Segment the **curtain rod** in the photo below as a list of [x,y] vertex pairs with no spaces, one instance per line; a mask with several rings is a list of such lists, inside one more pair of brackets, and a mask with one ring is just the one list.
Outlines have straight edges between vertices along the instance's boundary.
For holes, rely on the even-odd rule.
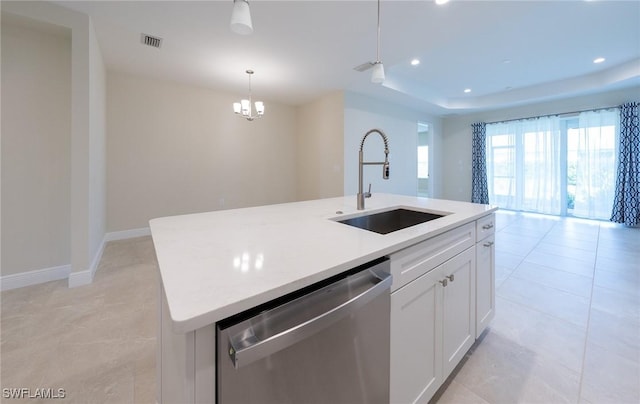
[[588,112],[606,110],[608,109],[619,108],[619,104],[615,106],[601,107],[600,108],[580,110],[560,113],[548,114],[541,115],[528,117],[509,119],[497,121],[485,122],[485,124],[493,124],[510,122],[515,121],[533,119],[545,117],[556,116],[560,117],[573,115],[578,114],[584,112]]

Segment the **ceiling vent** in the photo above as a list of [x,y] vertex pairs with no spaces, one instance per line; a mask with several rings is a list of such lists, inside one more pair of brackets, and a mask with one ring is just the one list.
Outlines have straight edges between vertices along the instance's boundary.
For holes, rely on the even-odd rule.
[[143,33],[142,35],[141,33],[141,42],[145,45],[156,48],[160,48],[162,44],[163,39],[158,37],[156,37],[149,35]]

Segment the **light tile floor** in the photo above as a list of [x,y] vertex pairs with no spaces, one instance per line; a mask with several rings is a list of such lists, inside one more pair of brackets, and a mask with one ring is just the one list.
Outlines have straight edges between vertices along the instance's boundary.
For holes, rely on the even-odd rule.
[[65,389],[65,400],[43,400],[7,399],[3,391],[0,401],[20,403],[33,402],[94,403],[155,403],[155,396],[157,264],[151,238],[146,237],[108,243],[93,283],[86,286],[69,289],[65,280],[1,292],[0,351],[0,384],[2,388],[30,388],[30,395],[37,395],[36,388]]
[[[543,403],[615,404],[640,402],[640,229],[630,229],[607,223],[499,211],[496,254],[497,315],[481,341],[475,345],[433,401],[443,403]],[[94,281],[91,285],[68,290],[66,281],[57,281],[1,293],[0,350],[0,384],[2,388],[65,388],[63,403],[153,403],[155,398],[155,355],[157,265],[151,239],[145,237],[108,243]],[[0,398],[1,402],[25,402],[29,401]]]
[[500,211],[497,215],[496,256],[496,317],[480,342],[475,345],[433,400],[439,403],[527,403],[640,404],[640,229],[633,229],[605,222]]

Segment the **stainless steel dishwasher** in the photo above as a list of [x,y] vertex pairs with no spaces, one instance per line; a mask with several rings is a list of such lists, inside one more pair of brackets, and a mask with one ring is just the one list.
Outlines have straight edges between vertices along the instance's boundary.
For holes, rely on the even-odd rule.
[[389,403],[389,372],[390,294],[391,278],[388,258],[383,258],[228,319],[217,324],[217,369],[216,392],[218,404],[246,403],[319,403],[326,404]]

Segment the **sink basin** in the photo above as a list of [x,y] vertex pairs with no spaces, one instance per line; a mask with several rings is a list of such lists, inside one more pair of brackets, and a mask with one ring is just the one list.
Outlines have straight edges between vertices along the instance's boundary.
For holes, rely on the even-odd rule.
[[448,213],[439,214],[419,211],[402,208],[397,209],[341,220],[337,222],[382,234],[386,234],[443,217]]

